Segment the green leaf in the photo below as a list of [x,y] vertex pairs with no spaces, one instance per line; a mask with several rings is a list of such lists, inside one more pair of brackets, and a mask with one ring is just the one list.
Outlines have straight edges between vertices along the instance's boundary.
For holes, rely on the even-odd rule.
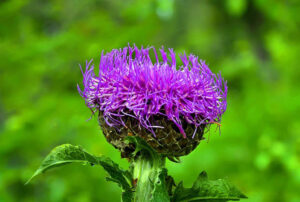
[[129,136],[124,140],[128,143],[133,143],[135,146],[135,152],[134,150],[133,156],[137,156],[135,155],[139,152],[141,152],[149,154],[152,159],[156,159],[160,158],[157,152],[150,146],[146,143],[146,141],[141,138],[137,136]]
[[[164,167],[165,163],[165,157],[159,154],[155,151],[141,138],[136,136],[130,136],[126,138],[127,143],[133,143],[135,146],[135,150],[132,156],[134,160],[133,165],[133,175],[136,180],[137,178],[137,185],[135,197],[135,200],[139,201],[162,202],[169,202],[170,200],[167,183],[166,184],[167,171]],[[172,184],[168,185],[172,187]]]
[[168,193],[170,196],[173,194],[173,187],[175,187],[176,186],[175,181],[172,176],[167,175],[166,178],[166,185]]
[[167,171],[164,167],[158,175],[153,183],[153,185],[152,198],[150,200],[151,202],[155,202],[160,201],[160,202],[165,201],[170,201],[169,195],[167,191],[166,181]]
[[107,172],[110,176],[107,180],[115,182],[123,189],[122,200],[126,202],[130,202],[132,198],[133,194],[131,187],[132,177],[131,173],[129,171],[125,171],[119,168],[119,166],[109,158],[103,156],[97,157],[88,153],[78,146],[74,146],[69,144],[64,144],[53,149],[44,160],[41,165],[36,171],[33,175],[26,183],[27,184],[35,177],[40,174],[52,168],[65,165],[71,163],[78,163],[94,165],[99,165],[103,167]]
[[184,188],[182,182],[180,182],[177,186],[171,199],[172,202],[187,201],[225,201],[236,200],[236,201],[247,197],[237,189],[237,188],[227,181],[223,179],[213,180],[209,180],[207,176],[206,172],[203,171],[198,177],[191,188]]

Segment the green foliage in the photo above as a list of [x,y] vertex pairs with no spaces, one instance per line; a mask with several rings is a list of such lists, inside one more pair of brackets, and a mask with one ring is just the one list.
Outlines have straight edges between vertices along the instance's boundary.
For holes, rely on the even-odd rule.
[[134,157],[138,154],[137,153],[141,152],[145,155],[148,155],[151,160],[154,161],[157,159],[161,159],[160,158],[157,152],[152,149],[143,139],[137,136],[128,136],[127,138],[126,136],[125,142],[127,142],[127,144],[131,143],[135,145],[135,150],[132,155],[132,157]]
[[182,157],[180,165],[167,161],[168,174],[173,176],[175,181],[183,179],[185,184],[193,184],[194,174],[204,169],[215,179],[226,176],[249,197],[248,202],[279,201],[300,201],[299,191],[300,179],[300,84],[299,75],[300,29],[299,0],[280,1],[268,0],[228,0],[224,1],[208,0],[143,0],[115,1],[95,0],[76,1],[70,0],[61,1],[39,0],[1,0],[0,5],[0,201],[11,202],[20,201],[71,202],[107,201],[106,196],[110,196],[110,202],[119,201],[120,191],[114,184],[105,182],[105,173],[88,166],[69,166],[54,173],[49,172],[44,178],[24,186],[26,181],[48,151],[56,145],[68,142],[82,146],[92,153],[108,156],[124,167],[128,164],[112,146],[107,143],[100,130],[95,117],[88,121],[91,115],[77,92],[76,84],[81,82],[82,78],[78,64],[84,65],[85,61],[93,58],[97,68],[102,48],[106,51],[125,46],[128,42],[145,46],[149,45],[171,47],[177,52],[184,51],[195,54],[206,61],[215,73],[220,71],[228,82],[229,89],[228,100],[228,109],[222,119],[221,135],[212,128],[205,136],[208,143],[202,142],[197,149],[187,157]]
[[153,184],[153,188],[152,197],[150,200],[151,202],[155,202],[162,201],[160,202],[166,201],[170,201],[169,194],[167,191],[166,176],[167,178],[167,169],[162,169],[155,180],[154,180]]
[[27,182],[26,185],[36,176],[52,168],[65,165],[71,163],[80,163],[94,165],[99,165],[103,167],[107,172],[111,176],[106,180],[115,182],[121,187],[123,191],[122,196],[122,201],[127,202],[132,201],[132,191],[131,187],[132,177],[130,172],[121,170],[117,164],[113,162],[110,158],[104,157],[103,156],[99,157],[94,156],[83,150],[81,147],[68,144],[64,144],[53,149],[50,153],[44,160],[41,165],[33,175]]
[[183,186],[183,182],[181,181],[177,186],[174,192],[173,196],[171,200],[172,202],[187,201],[222,201],[239,200],[243,198],[248,198],[243,194],[235,187],[230,183],[227,181],[223,179],[215,180],[209,180],[205,171],[201,172],[191,188],[184,188]]
[[[167,170],[168,169],[164,168],[165,164],[165,158],[160,155],[149,146],[142,138],[135,136],[129,136],[125,139],[128,144],[130,143],[135,145],[135,151],[133,152],[131,161],[133,169],[133,176],[137,181],[137,186],[135,192],[140,192],[135,196],[139,201],[143,201],[144,198],[152,202],[166,202],[170,201],[169,193],[168,192],[166,179],[167,175]],[[138,197],[143,198],[142,200]],[[150,197],[147,199],[148,195]]]

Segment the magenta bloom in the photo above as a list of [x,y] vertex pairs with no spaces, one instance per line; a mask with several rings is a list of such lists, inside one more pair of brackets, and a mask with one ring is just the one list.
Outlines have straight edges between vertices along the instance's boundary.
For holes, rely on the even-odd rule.
[[[160,48],[161,61],[154,47],[138,49],[136,46],[132,47],[129,46],[119,50],[115,49],[106,54],[102,53],[99,68],[99,73],[97,76],[94,71],[94,65],[90,62],[86,64],[83,81],[84,89],[82,90],[78,87],[80,94],[85,99],[86,105],[95,112],[100,111],[108,125],[115,128],[126,127],[121,117],[128,116],[137,119],[141,127],[144,127],[155,135],[153,128],[163,127],[152,122],[154,116],[158,115],[162,116],[171,121],[176,125],[185,138],[186,136],[182,123],[184,121],[195,126],[195,133],[199,125],[220,122],[221,116],[226,111],[227,84],[221,76],[213,74],[204,61],[199,61],[197,56],[191,55],[187,56],[184,54],[180,55],[182,65],[177,65],[175,54],[171,48],[168,53]],[[154,59],[152,61],[149,54],[153,55]]]

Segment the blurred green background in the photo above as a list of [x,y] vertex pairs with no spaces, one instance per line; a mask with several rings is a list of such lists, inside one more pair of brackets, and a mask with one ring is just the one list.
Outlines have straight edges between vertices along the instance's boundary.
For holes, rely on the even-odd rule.
[[69,143],[82,146],[91,153],[108,155],[125,168],[129,165],[111,145],[107,144],[99,129],[96,118],[87,121],[91,115],[77,91],[76,86],[82,79],[78,64],[84,64],[86,60],[93,58],[97,67],[101,51],[125,46],[129,43],[141,46],[153,45],[158,48],[162,46],[174,48],[177,53],[183,51],[195,54],[206,61],[214,72],[221,71],[229,85],[228,108],[222,119],[221,135],[213,129],[207,135],[210,141],[205,141],[190,155],[182,158],[182,164],[167,162],[170,174],[174,176],[176,181],[184,179],[184,185],[190,185],[200,171],[206,170],[212,179],[227,177],[249,197],[248,201],[300,201],[300,70],[299,66],[300,46],[300,5],[298,0],[255,0],[251,1],[241,0],[146,0],[142,1],[126,0],[0,0],[0,201],[70,201],[74,202],[95,201],[119,201],[121,192],[117,185],[105,181],[106,174],[102,168],[78,165],[72,165],[51,171],[41,177],[35,179],[31,184],[24,186],[25,181],[30,177],[46,155],[53,147],[65,143]]

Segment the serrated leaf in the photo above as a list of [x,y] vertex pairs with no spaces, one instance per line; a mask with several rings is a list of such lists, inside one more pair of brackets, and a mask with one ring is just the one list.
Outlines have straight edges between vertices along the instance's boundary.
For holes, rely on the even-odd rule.
[[171,199],[172,202],[187,201],[194,196],[196,196],[198,191],[199,190],[195,190],[191,188],[184,188],[183,183],[182,181],[177,185],[172,198]]
[[40,166],[33,175],[26,183],[27,184],[35,177],[40,174],[43,173],[49,169],[56,167],[62,166],[71,163],[78,163],[94,165],[101,165],[107,172],[110,175],[109,180],[115,182],[123,189],[122,200],[126,202],[130,202],[132,198],[133,194],[132,195],[131,185],[132,177],[130,172],[120,169],[118,165],[109,158],[102,156],[98,157],[90,154],[82,149],[82,148],[78,146],[74,146],[70,144],[65,144],[55,148],[49,153]]
[[193,188],[184,188],[182,182],[179,183],[176,188],[174,192],[173,196],[171,200],[172,202],[187,201],[222,201],[239,200],[247,197],[237,189],[237,188],[227,181],[223,179],[213,180],[209,180],[207,176],[206,172],[202,172],[194,183],[192,187]]
[[166,185],[169,196],[171,196],[173,192],[173,187],[176,187],[175,181],[172,176],[167,175],[166,178]]
[[154,182],[153,181],[153,185],[152,198],[149,200],[152,202],[157,202],[170,201],[169,195],[167,191],[166,182],[167,171],[166,169],[162,169],[160,173],[157,176]]

